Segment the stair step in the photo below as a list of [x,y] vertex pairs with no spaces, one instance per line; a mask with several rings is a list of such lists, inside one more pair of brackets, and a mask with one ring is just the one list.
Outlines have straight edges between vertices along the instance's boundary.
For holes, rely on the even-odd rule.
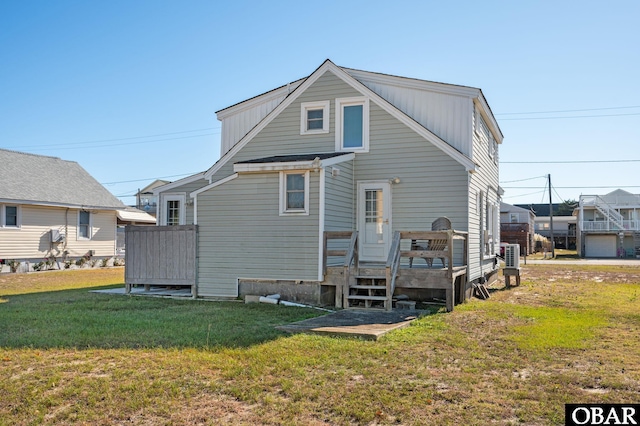
[[354,295],[349,295],[347,296],[349,300],[362,300],[381,301],[386,301],[388,297],[384,296],[374,296]]
[[386,280],[386,275],[374,275],[376,276],[370,275],[356,275],[355,278],[358,279],[377,280]]
[[386,290],[386,285],[381,285],[383,286],[377,285],[353,285],[348,288],[353,289],[358,289],[365,290],[369,289],[374,290]]

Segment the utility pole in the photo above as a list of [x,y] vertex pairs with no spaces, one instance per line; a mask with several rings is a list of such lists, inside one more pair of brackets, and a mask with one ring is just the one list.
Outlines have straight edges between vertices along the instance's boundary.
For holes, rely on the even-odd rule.
[[554,239],[553,218],[553,206],[552,201],[551,180],[551,176],[552,175],[548,174],[549,199],[550,219],[550,230],[551,242],[552,258],[555,258],[555,243]]

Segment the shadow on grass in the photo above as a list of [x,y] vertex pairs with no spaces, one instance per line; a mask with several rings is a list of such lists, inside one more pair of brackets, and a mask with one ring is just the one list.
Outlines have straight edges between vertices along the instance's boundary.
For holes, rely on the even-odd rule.
[[322,315],[323,312],[306,308],[288,307],[277,305],[255,304],[246,305],[239,302],[214,302],[198,300],[183,300],[90,293],[91,290],[114,288],[110,285],[98,287],[17,295],[3,296],[5,302],[0,304],[0,347],[11,348],[171,348],[189,348],[212,349],[231,347],[247,347],[279,338],[286,334],[275,329],[276,326]]

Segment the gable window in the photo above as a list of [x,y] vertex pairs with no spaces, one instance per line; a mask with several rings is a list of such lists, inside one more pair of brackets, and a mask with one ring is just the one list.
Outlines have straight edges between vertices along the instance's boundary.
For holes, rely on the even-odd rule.
[[78,214],[78,239],[91,239],[91,215],[89,211],[85,211],[81,210]]
[[297,172],[280,172],[280,215],[297,214],[309,215],[309,171]]
[[513,223],[519,223],[519,214],[517,213],[510,213],[510,222]]
[[168,194],[162,196],[162,211],[160,215],[160,225],[168,226],[177,225],[185,225],[186,213],[185,209],[186,201],[186,194]]
[[301,124],[300,133],[301,135],[310,134],[329,133],[329,119],[330,101],[321,101],[319,102],[307,102],[301,104]]
[[356,98],[346,98],[336,99],[336,151],[368,152],[369,148],[369,99],[362,97]]
[[0,226],[4,228],[20,228],[20,211],[19,206],[11,205],[6,205],[1,208],[0,214]]

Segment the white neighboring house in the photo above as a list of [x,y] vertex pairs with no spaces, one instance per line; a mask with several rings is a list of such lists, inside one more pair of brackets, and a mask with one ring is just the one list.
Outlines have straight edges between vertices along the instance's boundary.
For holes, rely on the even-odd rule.
[[116,225],[119,212],[126,207],[77,163],[58,158],[0,149],[0,236],[0,258],[4,261],[12,260],[38,262],[51,257],[61,260],[65,258],[77,258],[89,255],[102,258],[114,256],[116,252]]
[[481,89],[343,68],[328,60],[308,76],[216,112],[222,124],[221,157],[209,170],[154,189],[159,198],[158,225],[199,225],[197,287],[197,296],[238,297],[240,281],[276,282],[289,288],[323,285],[323,235],[325,231],[358,232],[360,261],[386,262],[394,231],[430,231],[433,220],[446,215],[454,229],[469,233],[465,257],[468,261],[467,283],[488,280],[497,273],[496,253],[499,249],[499,204],[502,191],[499,186],[498,147],[503,137]]
[[577,217],[577,244],[578,254],[584,257],[636,257],[640,255],[640,195],[618,189],[605,195],[584,195],[580,196],[578,208],[574,212]]

